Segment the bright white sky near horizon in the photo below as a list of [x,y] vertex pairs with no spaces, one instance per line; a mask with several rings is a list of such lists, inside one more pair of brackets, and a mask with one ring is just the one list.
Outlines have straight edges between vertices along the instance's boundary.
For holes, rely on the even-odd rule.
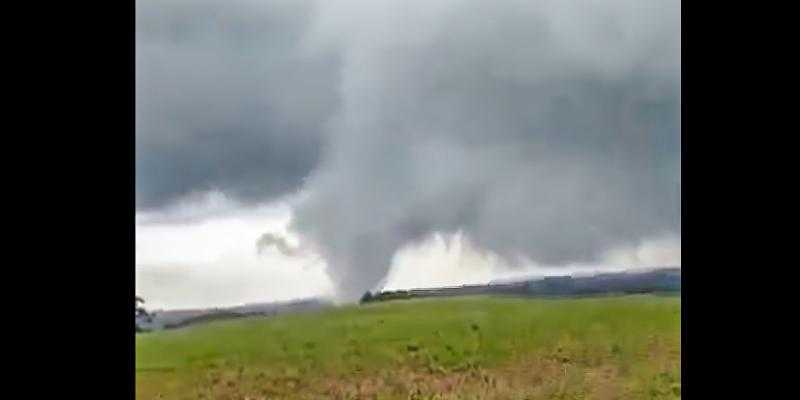
[[[284,301],[333,294],[333,286],[325,271],[325,262],[312,254],[301,257],[286,257],[273,248],[257,254],[255,244],[261,233],[272,232],[285,235],[296,245],[296,238],[286,232],[286,227],[291,218],[291,210],[286,203],[278,202],[244,209],[219,193],[210,193],[159,214],[136,213],[136,293],[145,298],[149,309],[174,309],[225,306],[256,302]],[[434,236],[426,242],[404,248],[395,257],[385,288],[392,289],[483,283],[493,280],[528,276],[555,275],[659,266],[680,266],[681,244],[676,238],[665,238],[643,242],[638,248],[620,249],[608,254],[606,263],[596,265],[550,268],[532,264],[522,268],[513,269],[506,266],[495,256],[478,251],[462,240],[458,234]]]
[[681,3],[668,0],[571,0],[490,2],[482,0],[164,0],[136,2],[136,289],[149,309],[212,307],[333,295],[343,301],[356,301],[369,287],[391,289],[481,283],[514,277],[568,274],[681,265]]

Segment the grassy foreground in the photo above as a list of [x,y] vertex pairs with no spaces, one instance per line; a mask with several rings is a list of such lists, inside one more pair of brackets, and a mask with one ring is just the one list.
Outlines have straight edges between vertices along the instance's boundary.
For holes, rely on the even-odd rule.
[[410,300],[345,307],[321,312],[215,322],[183,329],[138,335],[136,339],[136,390],[138,399],[310,399],[330,398],[351,399],[587,399],[654,398],[667,399],[680,398],[680,297],[638,295],[573,299],[533,299],[484,297]]

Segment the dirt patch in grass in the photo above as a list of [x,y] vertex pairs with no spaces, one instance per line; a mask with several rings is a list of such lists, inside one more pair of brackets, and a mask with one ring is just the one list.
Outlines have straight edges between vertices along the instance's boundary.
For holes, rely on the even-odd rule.
[[669,351],[661,351],[659,345],[654,345],[657,350],[647,356],[647,362],[664,361],[663,369],[655,369],[648,373],[626,374],[614,363],[613,352],[609,352],[604,360],[588,365],[564,355],[544,355],[522,358],[490,368],[473,365],[451,370],[431,368],[427,365],[399,365],[395,368],[375,371],[355,371],[334,376],[304,376],[296,371],[271,372],[255,371],[249,374],[240,370],[211,372],[198,386],[194,394],[185,398],[204,399],[376,399],[587,399],[607,400],[616,399],[660,398],[669,399],[680,398],[679,385],[676,392],[674,376],[678,367],[674,360],[669,360]]

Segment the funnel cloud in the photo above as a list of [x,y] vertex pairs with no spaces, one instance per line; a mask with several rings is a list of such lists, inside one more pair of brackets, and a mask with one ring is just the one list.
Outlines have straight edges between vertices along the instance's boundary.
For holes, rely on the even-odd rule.
[[[340,298],[355,299],[384,281],[397,251],[435,233],[459,233],[477,248],[493,252],[513,266],[532,262],[553,267],[602,261],[614,249],[634,247],[651,238],[680,238],[681,159],[680,146],[680,2],[669,0],[490,2],[476,0],[410,1],[270,1],[192,2],[172,0],[137,6],[141,55],[137,58],[137,103],[145,104],[137,128],[137,208],[157,208],[197,191],[217,189],[243,201],[263,202],[292,195],[292,230],[306,247],[323,257]],[[261,240],[280,249],[286,242],[267,233]]]

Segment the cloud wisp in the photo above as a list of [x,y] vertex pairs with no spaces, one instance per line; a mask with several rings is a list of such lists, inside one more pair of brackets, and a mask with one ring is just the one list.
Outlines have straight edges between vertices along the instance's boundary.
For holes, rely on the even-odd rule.
[[271,248],[275,248],[283,255],[289,257],[296,257],[305,254],[304,249],[298,246],[291,245],[285,237],[279,234],[265,233],[260,236],[256,242],[256,248],[258,255]]

